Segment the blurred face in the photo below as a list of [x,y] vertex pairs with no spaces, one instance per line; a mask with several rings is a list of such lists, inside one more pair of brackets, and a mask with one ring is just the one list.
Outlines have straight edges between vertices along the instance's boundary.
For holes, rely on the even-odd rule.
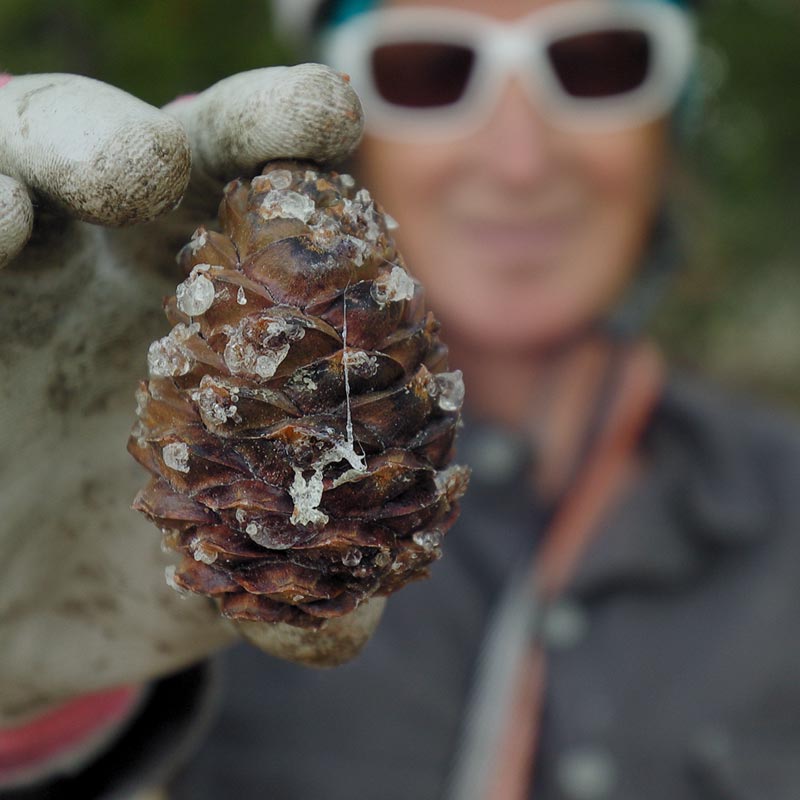
[[[462,347],[497,352],[536,351],[570,335],[610,311],[637,270],[662,193],[667,134],[664,121],[606,132],[557,127],[514,79],[508,79],[483,124],[462,136],[424,141],[366,137],[360,152],[361,177],[400,226],[396,234],[410,270],[426,285],[430,304],[444,323],[447,337]],[[559,4],[560,0],[443,0],[431,4],[417,0],[392,0],[386,7],[431,6],[465,9],[503,20],[514,20],[542,6]]]

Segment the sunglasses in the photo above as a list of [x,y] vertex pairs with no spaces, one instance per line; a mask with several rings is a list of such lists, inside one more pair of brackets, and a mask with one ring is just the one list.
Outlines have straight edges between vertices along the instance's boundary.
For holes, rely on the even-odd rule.
[[349,75],[364,104],[369,132],[388,138],[450,137],[471,132],[489,117],[504,84],[511,75],[517,77],[541,112],[556,126],[592,130],[611,130],[640,125],[665,115],[677,103],[690,72],[694,53],[694,30],[689,14],[663,2],[609,2],[597,0],[577,0],[546,6],[510,24],[477,13],[441,8],[403,8],[373,11],[356,17],[330,30],[322,42],[322,60]]

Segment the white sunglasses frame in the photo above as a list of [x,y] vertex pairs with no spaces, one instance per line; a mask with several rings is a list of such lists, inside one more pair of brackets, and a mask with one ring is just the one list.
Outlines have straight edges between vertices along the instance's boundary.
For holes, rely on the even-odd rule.
[[[329,30],[320,43],[322,61],[348,75],[364,106],[367,130],[373,135],[394,140],[450,138],[470,134],[488,119],[505,81],[513,75],[523,84],[533,102],[556,127],[591,132],[611,131],[643,125],[667,114],[680,97],[692,69],[697,39],[691,15],[660,0],[621,2],[613,0],[576,0],[543,7],[509,24],[478,13],[444,8],[399,8],[367,12]],[[370,58],[376,46],[412,41],[419,42],[444,42],[470,47],[477,56],[464,93],[455,103],[434,108],[411,108],[392,104],[382,98],[373,83]],[[628,28],[646,33],[653,49],[649,71],[641,86],[629,92],[604,98],[576,98],[565,92],[547,56],[547,47],[557,39],[602,30]]]

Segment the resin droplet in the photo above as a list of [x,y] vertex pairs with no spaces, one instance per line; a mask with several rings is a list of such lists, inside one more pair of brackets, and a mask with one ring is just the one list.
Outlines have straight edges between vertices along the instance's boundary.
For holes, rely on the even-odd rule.
[[229,338],[223,354],[226,365],[232,373],[256,375],[264,379],[272,377],[289,352],[291,342],[301,340],[305,334],[305,329],[298,321],[280,318],[271,321],[265,325],[263,320],[255,320],[245,317],[236,329],[231,329],[228,333]]
[[199,326],[195,323],[189,326],[179,323],[168,335],[151,343],[148,352],[148,366],[150,374],[157,377],[170,377],[188,374],[194,364],[194,360],[184,344],[187,339],[199,330]]
[[350,371],[359,377],[364,378],[372,377],[377,373],[378,367],[377,358],[362,350],[348,350],[344,351],[343,363]]
[[198,265],[192,271],[189,277],[176,287],[176,298],[178,309],[189,316],[198,316],[203,314],[212,306],[215,295],[214,285],[203,273],[209,265]]
[[189,453],[188,446],[182,442],[177,443],[169,443],[162,448],[162,456],[166,466],[178,472],[189,473]]
[[323,249],[331,249],[337,245],[341,238],[341,229],[339,223],[331,217],[324,215],[315,223],[310,225],[314,244]]
[[315,203],[310,197],[285,189],[278,190],[272,189],[264,198],[260,207],[260,214],[266,219],[281,218],[295,218],[300,220],[304,223],[308,221],[315,210]]
[[353,256],[352,254],[353,263],[358,267],[363,266],[368,248],[367,243],[360,239],[354,236],[346,236],[347,240],[353,249]]
[[454,370],[456,371],[445,373],[440,373],[434,376],[438,393],[438,404],[441,409],[446,412],[454,412],[460,410],[463,404],[465,392],[463,377],[461,370]]
[[270,171],[266,176],[269,180],[272,188],[277,190],[288,189],[292,182],[292,174],[289,170],[283,169],[279,169]]
[[196,254],[199,250],[207,244],[207,232],[199,227],[192,235],[189,244],[190,250],[192,254]]
[[246,295],[243,287],[241,286],[238,288],[236,300],[239,305],[247,305],[247,300]]
[[380,276],[375,280],[371,288],[371,294],[374,300],[381,305],[391,302],[413,299],[415,286],[412,278],[402,267],[394,266],[389,274]]
[[452,502],[460,498],[466,490],[468,484],[470,473],[469,468],[462,465],[452,465],[434,474],[434,481],[437,491],[441,494],[445,494],[450,502]]
[[149,401],[149,393],[144,389],[140,387],[137,388],[135,393],[136,407],[136,416],[141,417],[145,410]]
[[361,188],[356,194],[354,200],[345,199],[343,205],[343,212],[353,226],[357,228],[364,228],[364,239],[371,244],[376,244],[381,234],[381,229],[378,223],[379,217],[369,191]]
[[295,525],[324,525],[329,521],[329,517],[318,509],[322,497],[323,489],[322,470],[317,468],[311,478],[307,480],[300,469],[294,467],[295,478],[289,490],[289,494],[295,504],[290,520]]
[[348,549],[342,557],[342,562],[344,566],[355,567],[361,563],[363,556],[361,551],[357,548]]
[[178,584],[175,578],[176,568],[174,565],[170,565],[165,568],[164,573],[166,584],[180,595],[186,597],[189,593],[185,588]]
[[272,529],[267,525],[253,521],[247,524],[245,531],[249,538],[263,547],[273,550],[284,550],[291,549],[294,543],[292,538]]
[[196,561],[209,565],[214,563],[217,559],[218,553],[203,542],[194,540],[191,545],[192,555]]
[[276,339],[280,341],[286,340],[291,341],[297,341],[301,339],[305,336],[305,329],[301,322],[296,319],[288,319],[281,317],[269,323],[266,329],[266,333],[269,341]]
[[412,538],[415,544],[427,551],[431,551],[440,546],[443,540],[443,536],[441,532],[437,530],[433,530],[429,531],[418,531],[413,534]]
[[289,351],[289,344],[280,347],[266,354],[258,355],[253,363],[252,372],[263,378],[269,378],[273,376],[285,358]]
[[216,381],[217,380],[206,374],[201,380],[199,389],[191,394],[191,398],[197,403],[201,418],[208,428],[215,425],[224,424],[236,416],[237,412],[235,388]]

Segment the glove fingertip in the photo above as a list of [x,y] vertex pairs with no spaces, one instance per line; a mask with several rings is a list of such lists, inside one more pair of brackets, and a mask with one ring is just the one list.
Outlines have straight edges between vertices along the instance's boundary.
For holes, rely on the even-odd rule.
[[335,667],[353,660],[359,653],[374,632],[381,618],[386,602],[385,598],[377,597],[364,602],[354,611],[344,616],[328,620],[326,626],[320,630],[300,628],[284,623],[237,621],[230,623],[241,636],[260,649],[276,657],[314,667]]
[[24,186],[14,179],[0,174],[0,268],[6,265],[21,252],[31,235],[34,215],[31,200]]
[[187,135],[177,120],[121,90],[85,76],[64,74],[18,75],[0,91],[0,172],[20,180],[40,202],[74,217],[91,223],[116,226],[148,221],[176,205],[187,185],[190,169],[190,150]]
[[[83,196],[87,204],[84,218],[88,221],[114,226],[130,225],[150,221],[176,206],[183,195],[189,180],[191,165],[191,152],[187,136],[179,122],[164,114],[155,119],[149,119],[119,138],[103,156],[103,163],[93,178],[97,184],[97,191],[84,191]],[[88,203],[100,203],[96,208],[89,208]]]
[[322,64],[303,64],[293,67],[269,67],[238,74],[219,82],[189,102],[174,102],[163,109],[182,121],[190,137],[196,170],[221,182],[256,169],[266,161],[283,158],[308,159],[323,164],[334,164],[347,158],[359,143],[363,130],[363,113],[360,100],[345,76]]
[[364,115],[360,100],[349,81],[349,77],[321,64],[310,63],[299,65],[288,70],[286,79],[273,94],[273,102],[276,107],[276,137],[280,136],[287,151],[279,155],[296,158],[307,158],[323,163],[341,162],[354,152],[363,134]]

